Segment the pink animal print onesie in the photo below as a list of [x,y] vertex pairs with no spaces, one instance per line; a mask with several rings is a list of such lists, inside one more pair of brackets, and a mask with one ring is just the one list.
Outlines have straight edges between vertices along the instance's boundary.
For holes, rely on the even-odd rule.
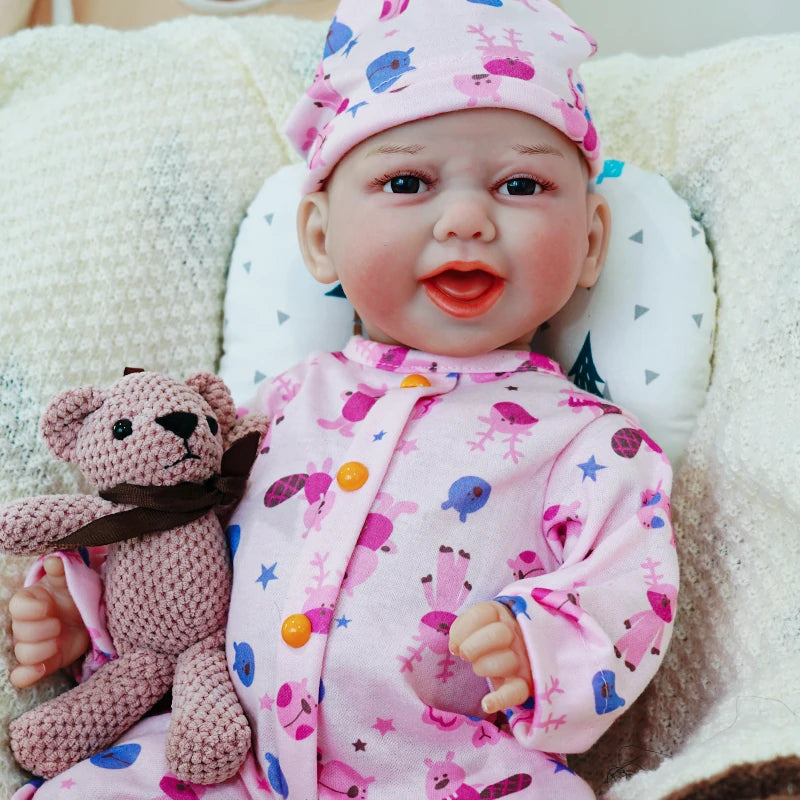
[[[252,753],[240,776],[219,787],[186,786],[165,772],[162,750],[168,715],[145,719],[115,747],[36,789],[36,798],[242,798],[436,800],[515,796],[526,800],[591,799],[592,791],[567,765],[563,754],[586,750],[637,697],[656,671],[671,636],[679,572],[669,514],[670,467],[657,445],[621,410],[575,389],[551,360],[526,352],[503,350],[471,358],[441,357],[353,338],[343,353],[318,354],[273,381],[257,403],[273,420],[269,440],[251,475],[249,490],[229,525],[235,575],[227,644],[231,673],[255,734]],[[494,598],[510,607],[524,632],[536,687],[526,704],[487,720],[479,705],[487,684],[447,650],[450,624],[469,604]],[[281,636],[285,619],[295,624],[287,644]],[[30,786],[16,796],[33,796]]]

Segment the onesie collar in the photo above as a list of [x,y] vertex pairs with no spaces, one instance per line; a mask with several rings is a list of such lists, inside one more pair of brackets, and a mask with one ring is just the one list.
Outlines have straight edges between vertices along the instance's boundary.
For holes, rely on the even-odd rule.
[[405,373],[433,372],[444,375],[455,374],[482,374],[505,375],[517,372],[541,371],[563,378],[563,373],[559,365],[551,359],[543,355],[525,350],[496,350],[480,355],[468,357],[444,356],[411,349],[398,345],[391,345],[372,341],[360,336],[352,336],[342,354],[351,361],[390,372]]

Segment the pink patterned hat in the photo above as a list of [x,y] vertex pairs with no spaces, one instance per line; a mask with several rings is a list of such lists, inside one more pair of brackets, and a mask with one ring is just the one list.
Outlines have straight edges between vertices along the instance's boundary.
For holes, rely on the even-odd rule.
[[354,146],[373,135],[406,122],[461,109],[495,107],[519,110],[542,119],[574,141],[583,153],[594,176],[600,168],[600,143],[586,105],[585,93],[577,72],[581,63],[596,52],[595,41],[549,0],[342,0],[328,32],[323,55],[312,84],[293,111],[286,132],[310,167],[303,191],[318,190],[338,162]]

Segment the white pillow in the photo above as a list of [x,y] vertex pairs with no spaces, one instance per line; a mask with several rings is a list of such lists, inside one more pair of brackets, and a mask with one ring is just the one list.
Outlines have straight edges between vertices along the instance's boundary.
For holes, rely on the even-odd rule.
[[[594,189],[606,197],[612,210],[612,230],[606,266],[594,289],[577,291],[565,308],[543,327],[535,340],[535,348],[556,359],[574,382],[637,414],[644,428],[674,462],[678,462],[703,400],[709,379],[716,306],[712,260],[701,226],[692,219],[689,208],[662,177],[619,161],[606,161]],[[311,278],[302,261],[296,239],[295,217],[305,165],[292,163],[268,178],[250,207],[236,241],[228,277],[221,373],[239,403],[250,399],[261,380],[278,374],[315,350],[341,350],[352,332],[353,310],[337,285],[321,285]],[[591,368],[584,346],[588,339],[591,352]]]

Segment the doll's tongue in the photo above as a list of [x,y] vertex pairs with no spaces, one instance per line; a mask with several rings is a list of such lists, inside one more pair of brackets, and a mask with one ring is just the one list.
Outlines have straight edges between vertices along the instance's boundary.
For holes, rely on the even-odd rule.
[[443,272],[431,279],[434,286],[442,293],[456,300],[465,301],[475,300],[487,292],[495,283],[495,277],[484,271],[476,269],[465,272],[456,270],[448,270]]
[[482,268],[481,262],[469,262],[469,266],[476,265],[472,269],[465,264],[445,269],[424,280],[424,287],[428,297],[438,308],[453,317],[462,318],[477,317],[487,312],[504,292],[504,281],[486,268]]

